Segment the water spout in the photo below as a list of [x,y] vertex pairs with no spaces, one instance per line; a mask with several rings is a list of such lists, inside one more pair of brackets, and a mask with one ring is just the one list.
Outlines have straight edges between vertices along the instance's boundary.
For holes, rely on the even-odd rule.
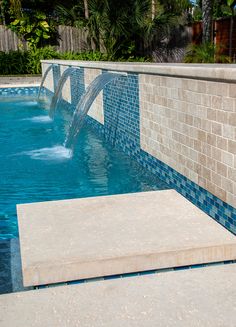
[[121,73],[106,72],[96,77],[94,81],[89,85],[85,93],[82,97],[77,106],[73,116],[72,122],[70,126],[68,134],[64,143],[65,147],[69,148],[73,151],[74,146],[78,135],[84,123],[87,114],[89,110],[95,99],[100,92],[107,84],[116,79],[125,75]]
[[63,87],[69,76],[75,71],[81,69],[77,67],[68,67],[63,73],[58,83],[56,91],[53,96],[50,106],[49,115],[51,119],[54,119],[55,114],[57,107],[58,102],[61,96]]
[[49,73],[53,68],[54,67],[59,65],[57,64],[51,64],[46,70],[43,76],[40,86],[38,94],[38,99],[39,101],[40,97],[44,84],[45,81]]

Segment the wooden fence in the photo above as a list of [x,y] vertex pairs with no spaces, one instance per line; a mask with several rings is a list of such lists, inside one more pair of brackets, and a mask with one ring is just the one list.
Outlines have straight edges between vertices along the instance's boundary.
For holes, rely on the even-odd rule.
[[[212,38],[214,41],[215,45],[219,46],[221,50],[220,51],[222,54],[229,55],[230,33],[230,18],[223,18],[214,21],[212,27]],[[193,43],[198,44],[202,43],[201,42],[202,30],[202,24],[201,22],[197,22],[193,24],[192,28],[193,32],[192,35],[192,39]],[[232,47],[232,56],[235,60],[236,56],[236,18],[235,16],[233,20]]]
[[[67,26],[57,26],[58,38],[58,45],[56,45],[56,50],[60,52],[73,51],[80,51],[89,50],[90,46],[88,40],[88,32],[84,29],[78,29],[73,27]],[[24,48],[27,48],[27,45],[22,43],[22,41],[14,32],[2,25],[0,25],[0,51],[7,52],[11,50],[16,50]]]

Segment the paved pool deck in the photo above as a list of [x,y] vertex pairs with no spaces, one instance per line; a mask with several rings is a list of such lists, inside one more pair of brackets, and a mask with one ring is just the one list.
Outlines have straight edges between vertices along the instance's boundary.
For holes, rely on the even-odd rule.
[[19,226],[22,263],[23,279],[25,286],[49,284],[95,277],[157,269],[223,261],[236,259],[236,237],[188,201],[174,190],[148,192],[68,200],[18,205],[17,209]]
[[235,281],[236,271],[236,264],[219,266],[172,272],[161,273],[156,275],[141,276],[83,284],[57,287],[0,296],[0,327],[7,327],[74,327],[78,326],[83,327],[149,327],[153,326],[174,327],[236,327],[236,285]]
[[16,87],[39,86],[41,82],[42,76],[40,75],[24,75],[22,76],[0,76],[0,88],[2,88],[11,87],[9,88]]

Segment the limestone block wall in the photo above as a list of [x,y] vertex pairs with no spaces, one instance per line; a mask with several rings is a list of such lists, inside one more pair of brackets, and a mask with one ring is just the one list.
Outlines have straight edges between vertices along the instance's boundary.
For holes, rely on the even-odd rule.
[[[88,115],[98,121],[99,123],[104,124],[104,119],[103,100],[103,92],[101,92],[97,97],[89,110]],[[102,74],[102,70],[101,69],[85,68],[84,73],[84,79],[85,89],[87,88],[98,75]]]
[[[71,77],[69,76],[64,85],[62,91],[62,99],[63,99],[69,103],[72,104],[71,89]],[[62,74],[63,74],[65,70],[69,68],[69,66],[60,66],[60,76],[62,76]]]
[[[90,111],[87,121],[91,126],[103,134],[107,141],[120,148],[143,166],[223,225],[236,234],[236,65],[171,65],[120,63],[88,62],[66,61],[56,61],[56,63],[71,66],[80,67],[80,73],[74,77],[71,86],[71,96],[75,98],[76,90],[81,90],[77,97],[79,99],[82,93],[97,76],[105,71],[127,72],[106,86],[103,91],[95,101]],[[49,84],[56,81],[57,72],[55,70]],[[43,66],[52,62],[43,61]],[[76,101],[72,98],[72,106]]]
[[148,153],[165,163],[219,198],[235,207],[236,203],[236,84],[181,78],[154,75],[140,74],[139,79],[141,148]]
[[[48,74],[46,79],[44,83],[44,87],[49,90],[49,91],[54,92],[54,75],[52,69]],[[50,63],[46,63],[42,65],[42,74],[43,76],[49,66],[52,64]]]

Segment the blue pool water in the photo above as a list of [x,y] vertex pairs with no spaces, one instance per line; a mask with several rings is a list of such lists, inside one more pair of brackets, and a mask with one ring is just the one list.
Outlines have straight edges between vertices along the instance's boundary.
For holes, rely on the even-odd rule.
[[54,123],[48,119],[48,111],[39,105],[34,99],[19,98],[13,101],[5,99],[0,102],[0,228],[0,293],[10,291],[12,272],[9,267],[11,263],[11,240],[18,237],[18,232],[16,212],[16,204],[74,198],[136,192],[154,190],[166,189],[169,187],[153,175],[145,171],[139,165],[124,154],[108,144],[87,125],[81,130],[73,158],[71,153],[62,146],[69,126],[70,116],[63,113]]

